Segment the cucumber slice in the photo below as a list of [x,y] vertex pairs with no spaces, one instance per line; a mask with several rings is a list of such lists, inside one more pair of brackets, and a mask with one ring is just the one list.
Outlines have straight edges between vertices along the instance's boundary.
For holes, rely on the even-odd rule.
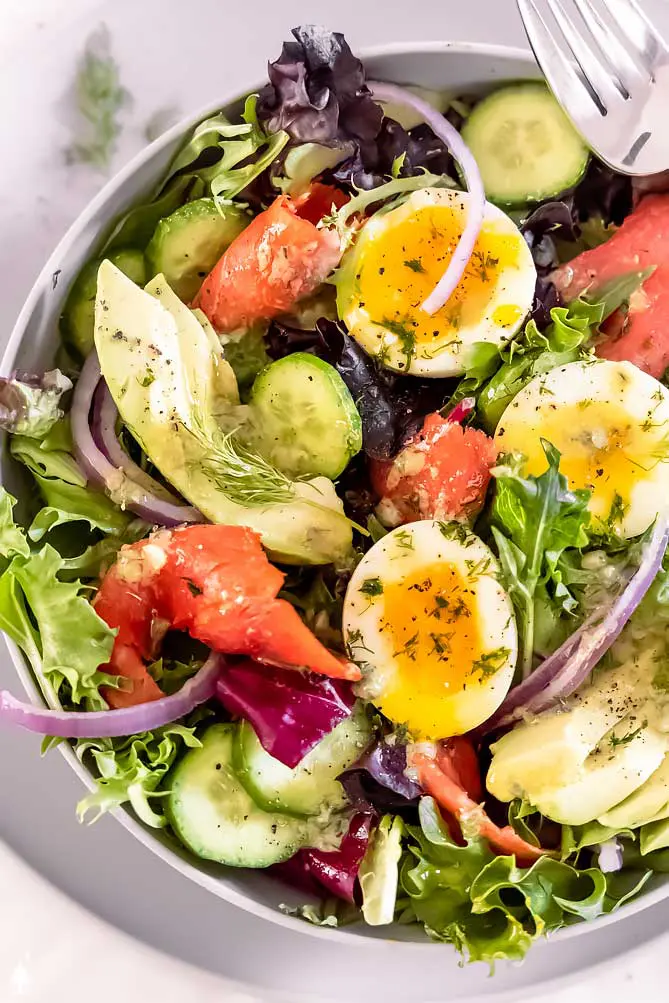
[[183,844],[197,856],[235,867],[264,868],[289,858],[308,841],[307,824],[288,816],[264,812],[254,802],[241,784],[232,764],[237,728],[235,724],[217,724],[209,727],[202,737],[202,747],[189,750],[173,770],[170,777],[171,789],[167,798],[166,813],[173,830]]
[[345,801],[344,790],[336,777],[357,760],[371,740],[372,734],[371,726],[363,710],[359,709],[348,718],[341,722],[304,757],[297,767],[291,769],[265,751],[251,725],[247,722],[241,723],[238,734],[234,763],[241,781],[256,804],[267,811],[278,811],[299,816],[315,816],[341,806]]
[[[74,282],[69,292],[60,322],[60,330],[63,341],[77,358],[85,359],[94,347],[94,327],[98,269],[103,259],[96,258],[85,265]],[[133,281],[142,287],[146,281],[146,265],[143,253],[135,249],[130,248],[114,251],[107,258]]]
[[477,105],[464,124],[461,135],[478,163],[487,196],[491,201],[504,205],[516,205],[552,198],[576,185],[585,171],[589,157],[588,150],[558,103],[543,83],[530,82],[505,87],[491,94]]
[[351,394],[337,371],[326,362],[307,353],[298,352],[272,363],[259,374],[252,387],[251,398],[257,429],[256,446],[262,455],[290,477],[322,475],[334,480],[345,468],[351,459],[362,447],[362,423]]
[[238,206],[226,205],[219,210],[213,198],[202,198],[186,204],[159,222],[146,250],[147,263],[150,277],[163,273],[169,284],[182,301],[189,303],[196,295],[203,281],[227,248],[251,220],[248,214]]

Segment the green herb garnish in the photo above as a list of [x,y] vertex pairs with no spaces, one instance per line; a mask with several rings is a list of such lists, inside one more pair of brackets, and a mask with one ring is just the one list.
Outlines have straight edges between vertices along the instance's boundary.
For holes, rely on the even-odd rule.
[[79,67],[75,85],[77,109],[82,120],[81,135],[66,150],[67,163],[86,163],[103,170],[109,167],[121,129],[118,114],[129,102],[129,94],[121,85],[118,67],[110,51],[110,38],[107,28],[103,28],[90,37]]

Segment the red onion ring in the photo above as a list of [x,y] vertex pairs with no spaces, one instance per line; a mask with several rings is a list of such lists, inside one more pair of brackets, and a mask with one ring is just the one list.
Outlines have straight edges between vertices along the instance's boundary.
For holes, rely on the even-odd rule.
[[157,700],[125,708],[90,712],[51,710],[19,700],[6,691],[0,691],[0,723],[6,722],[39,734],[69,739],[119,737],[137,734],[164,726],[184,717],[215,694],[217,680],[224,664],[220,654],[212,652],[201,669],[176,693]]
[[[103,453],[114,465],[123,470],[133,482],[159,498],[181,508],[185,508],[176,496],[152,477],[131,459],[116,435],[116,426],[119,413],[105,380],[100,379],[93,401],[93,433],[94,439]],[[181,521],[198,521],[197,517]],[[194,516],[199,514],[193,509]]]
[[590,615],[578,629],[524,681],[512,689],[495,714],[476,730],[476,735],[483,735],[510,725],[529,714],[538,714],[573,694],[587,678],[594,667],[618,637],[650,587],[660,567],[669,539],[669,526],[666,521],[657,521],[638,569],[622,592],[605,611],[599,610]]
[[466,223],[458,244],[444,274],[435,288],[422,304],[422,309],[431,316],[444,306],[460,282],[476,244],[484,218],[486,206],[485,190],[476,160],[459,133],[443,115],[427,102],[404,88],[391,84],[373,81],[367,84],[376,99],[382,102],[404,104],[413,108],[430,127],[437,137],[442,140],[461,167],[471,197]]
[[202,516],[193,507],[172,503],[161,498],[134,481],[121,466],[116,466],[97,445],[91,431],[90,420],[92,403],[101,375],[97,354],[93,351],[86,360],[74,390],[71,412],[71,423],[75,457],[86,478],[109,493],[119,493],[120,489],[127,495],[126,507],[149,523],[166,526],[171,526],[202,521]]

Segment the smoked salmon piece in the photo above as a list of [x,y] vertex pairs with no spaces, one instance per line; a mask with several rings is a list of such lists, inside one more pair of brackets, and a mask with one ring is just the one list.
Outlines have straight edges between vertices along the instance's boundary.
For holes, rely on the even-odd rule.
[[276,598],[285,576],[268,561],[257,535],[247,528],[237,526],[197,525],[171,530],[161,530],[146,539],[121,548],[116,562],[104,576],[93,606],[107,625],[118,629],[110,661],[104,669],[129,681],[125,689],[104,688],[104,697],[113,708],[156,700],[164,695],[146,668],[158,655],[161,643],[169,628],[185,631],[218,652],[246,655],[266,663],[309,670],[332,678],[360,679],[360,668],[324,648],[288,602]]
[[606,338],[596,349],[597,356],[614,361],[629,361],[656,378],[660,379],[669,365],[669,194],[646,196],[608,241],[597,247],[583,253],[554,272],[552,278],[565,301],[570,301],[589,288],[599,286],[632,271],[640,271],[653,267],[655,271],[631,297],[628,309],[618,311],[602,325]]
[[[339,237],[332,231],[318,229],[310,219],[300,217],[300,206],[287,196],[279,196],[268,209],[258,215],[230,245],[203,283],[193,305],[202,309],[216,330],[221,333],[248,328],[257,321],[270,319],[291,310],[295,303],[315,291],[339,263],[341,252]],[[304,211],[313,217],[315,205],[304,199]]]
[[376,512],[383,523],[392,526],[423,519],[432,519],[465,521],[474,517],[482,507],[490,479],[490,470],[496,461],[497,451],[493,441],[483,431],[465,427],[434,412],[426,417],[421,432],[390,461],[370,461],[370,474],[373,488],[382,497]]

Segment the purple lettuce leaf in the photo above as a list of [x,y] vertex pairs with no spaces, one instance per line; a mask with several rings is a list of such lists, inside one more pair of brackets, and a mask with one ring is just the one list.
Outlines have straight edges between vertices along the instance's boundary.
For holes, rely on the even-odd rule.
[[260,91],[257,107],[258,121],[270,132],[286,131],[295,143],[312,142],[327,146],[344,147],[348,144],[374,140],[379,132],[383,116],[381,108],[373,99],[366,85],[363,65],[353,54],[343,35],[315,25],[301,25],[291,31],[296,41],[284,42],[280,57],[268,66],[269,84]]
[[361,811],[374,811],[381,815],[388,813],[399,814],[406,818],[414,818],[421,792],[420,786],[405,775],[407,763],[405,746],[399,743],[393,745],[380,741],[362,756],[358,762],[341,774],[339,778],[352,804]]
[[275,667],[270,668],[249,660],[245,660],[227,666],[217,682],[217,697],[230,713],[248,720],[252,725],[266,752],[293,769],[316,744],[350,714],[355,700],[350,683],[319,676],[313,673]]
[[325,851],[306,849],[300,851],[286,862],[271,867],[270,871],[281,880],[300,891],[323,898],[326,893],[354,904],[356,897],[356,887],[359,868],[368,846],[374,815],[368,811],[355,813],[339,849],[335,851]]

